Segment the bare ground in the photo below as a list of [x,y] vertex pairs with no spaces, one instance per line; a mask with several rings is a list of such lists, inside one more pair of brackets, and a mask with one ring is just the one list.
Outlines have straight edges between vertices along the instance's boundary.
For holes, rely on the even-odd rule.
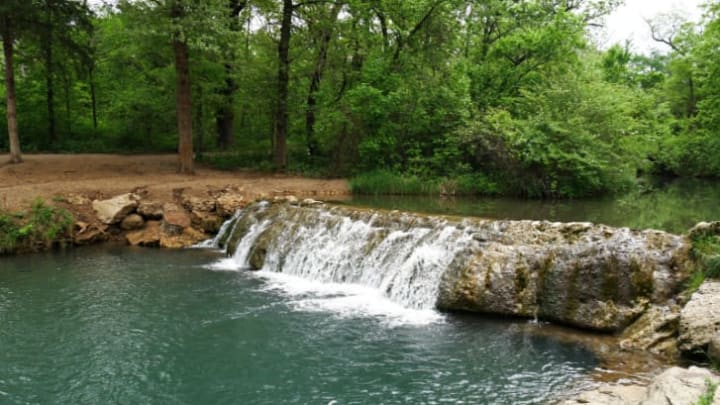
[[93,198],[105,198],[139,189],[147,189],[147,197],[157,201],[165,202],[173,200],[173,192],[182,189],[185,195],[206,196],[214,191],[225,189],[237,190],[247,198],[252,199],[263,196],[284,195],[309,196],[319,199],[333,200],[342,199],[350,193],[346,180],[328,180],[243,171],[220,171],[201,166],[196,167],[196,174],[191,176],[176,174],[176,155],[117,155],[95,154],[45,155],[24,155],[24,164],[8,164],[5,156],[0,155],[0,192],[0,209],[18,210],[27,208],[32,200],[39,197],[48,201],[73,194],[80,194]]

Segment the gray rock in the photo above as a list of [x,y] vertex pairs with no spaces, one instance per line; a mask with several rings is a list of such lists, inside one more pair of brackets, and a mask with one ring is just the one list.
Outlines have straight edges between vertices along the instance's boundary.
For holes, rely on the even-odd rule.
[[153,220],[158,220],[162,219],[163,215],[163,209],[162,204],[158,202],[148,201],[143,201],[139,203],[136,211],[146,219]]
[[[716,384],[720,382],[720,378],[707,369],[692,367],[685,369],[678,367],[672,367],[656,377],[648,388],[648,394],[646,399],[640,403],[643,405],[695,405],[700,397],[705,393],[708,387],[708,382]],[[718,394],[714,398],[719,399]]]
[[[716,384],[720,382],[720,378],[709,370],[695,367],[687,369],[676,367],[671,367],[655,377],[648,387],[638,383],[623,384],[617,383],[603,383],[590,390],[577,394],[573,398],[560,401],[559,404],[564,405],[589,404],[594,405],[695,405],[699,399],[706,391],[710,382]],[[720,404],[720,389],[715,394],[713,404]]]
[[681,311],[678,342],[680,350],[687,354],[693,354],[706,353],[710,342],[720,329],[720,282],[714,281],[709,281],[702,284],[698,290],[692,294],[691,299]]
[[708,356],[711,360],[717,364],[720,364],[720,332],[716,332],[711,340],[709,344],[708,351]]
[[134,230],[142,228],[144,224],[144,220],[143,217],[137,214],[130,214],[122,220],[120,227],[124,230]]
[[671,305],[667,306],[653,306],[646,311],[641,317],[623,331],[619,344],[622,349],[648,351],[669,358],[674,358],[678,354],[676,337],[677,335],[680,316],[680,307],[676,305]]
[[707,235],[720,235],[720,221],[716,221],[712,222],[701,222],[697,224],[692,228],[688,232],[688,237],[693,239]]
[[105,224],[113,224],[118,223],[124,219],[129,214],[137,209],[139,197],[133,194],[128,193],[106,200],[101,201],[97,200],[93,201],[92,205],[97,214],[98,219]]

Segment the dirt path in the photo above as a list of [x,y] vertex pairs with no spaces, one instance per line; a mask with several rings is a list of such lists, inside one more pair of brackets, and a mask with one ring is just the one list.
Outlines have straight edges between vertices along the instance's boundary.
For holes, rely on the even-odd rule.
[[[238,190],[248,198],[254,198],[265,195],[292,194],[299,196],[312,196],[319,199],[334,200],[341,199],[350,193],[346,180],[327,180],[242,171],[219,171],[198,166],[196,176],[186,176],[175,173],[177,155],[131,155],[79,154],[75,155],[24,155],[25,162],[18,165],[0,164],[0,209],[17,210],[26,208],[33,199],[40,197],[48,201],[57,196],[66,196],[70,194],[83,194],[93,198],[104,198],[142,188],[146,189],[150,198],[159,201],[172,201],[174,189],[184,189],[185,195],[206,196],[210,191],[228,188]],[[0,155],[0,162],[6,162],[6,156]]]

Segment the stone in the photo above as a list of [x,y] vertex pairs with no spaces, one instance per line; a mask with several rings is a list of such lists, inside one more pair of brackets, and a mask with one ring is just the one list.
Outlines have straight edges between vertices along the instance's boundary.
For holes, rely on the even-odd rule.
[[694,356],[703,355],[707,352],[710,342],[720,329],[720,281],[705,281],[700,287],[691,297],[689,301],[682,310],[680,316],[679,335],[678,340],[679,348],[683,353]]
[[228,217],[233,215],[238,210],[245,207],[247,205],[243,195],[237,194],[231,192],[227,192],[219,196],[216,201],[216,210],[218,214],[224,217]]
[[143,217],[137,214],[130,214],[122,220],[120,227],[124,230],[134,230],[139,229],[143,227],[145,221],[144,221]]
[[65,196],[67,202],[72,205],[76,206],[80,206],[90,204],[91,200],[87,197],[85,195],[73,193],[70,193]]
[[182,233],[184,229],[191,226],[191,217],[183,208],[173,203],[165,203],[163,207],[164,214],[162,224],[162,230],[164,234],[171,235],[178,235]]
[[720,364],[720,332],[716,332],[711,340],[709,344],[708,351],[708,358],[716,364]]
[[691,239],[695,239],[707,235],[720,235],[720,221],[716,221],[712,222],[701,222],[697,224],[689,230],[687,235]]
[[183,230],[181,234],[169,235],[163,233],[160,238],[160,247],[172,249],[184,248],[192,246],[204,240],[208,239],[208,235],[189,227]]
[[135,246],[156,247],[160,245],[161,233],[161,222],[157,221],[146,221],[144,229],[126,234],[126,240],[130,245]]
[[[720,378],[708,369],[693,367],[686,369],[679,367],[672,367],[655,376],[649,385],[645,386],[640,383],[602,383],[591,389],[575,395],[571,398],[557,402],[561,405],[589,404],[594,405],[695,405],[708,388],[708,383],[716,384],[720,382]],[[712,404],[720,404],[720,390],[716,390]]]
[[93,209],[96,211],[98,219],[105,224],[115,224],[120,222],[129,214],[135,211],[138,205],[139,197],[130,193],[120,195],[107,200],[94,200],[92,203]]
[[308,207],[311,206],[321,205],[324,203],[321,201],[315,200],[310,198],[306,198],[308,199],[305,199],[300,202],[300,206]]
[[680,316],[680,307],[676,305],[670,305],[666,306],[652,306],[637,320],[622,332],[619,343],[620,347],[625,350],[633,350],[648,351],[652,353],[657,354],[669,359],[675,358],[678,353],[676,337],[678,332],[678,328]]
[[76,230],[74,236],[74,243],[77,245],[87,245],[106,241],[109,237],[107,233],[106,234],[107,227],[106,225],[90,224],[83,222],[77,222],[75,225]]
[[191,214],[192,225],[196,228],[206,233],[212,234],[216,234],[220,229],[224,221],[223,218],[216,214],[208,212],[202,211],[193,211]]
[[159,220],[163,218],[163,208],[162,204],[158,202],[148,201],[141,201],[138,206],[137,209],[138,214],[142,215],[146,219],[155,220]]
[[215,211],[216,207],[216,201],[212,199],[205,199],[193,196],[184,196],[182,205],[189,211],[210,212]]
[[[706,392],[709,382],[716,384],[720,382],[720,377],[712,373],[710,370],[693,366],[687,369],[679,367],[673,367],[665,371],[654,379],[652,383],[648,388],[647,398],[640,403],[643,405],[695,405],[700,397]],[[714,399],[720,399],[717,394]],[[719,403],[713,400],[713,404]]]

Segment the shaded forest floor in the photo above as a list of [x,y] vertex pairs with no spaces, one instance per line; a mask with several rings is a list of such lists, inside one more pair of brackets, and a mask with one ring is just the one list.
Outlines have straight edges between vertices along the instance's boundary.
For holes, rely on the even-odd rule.
[[39,197],[51,201],[77,194],[100,199],[132,191],[141,190],[154,200],[162,202],[173,201],[175,193],[182,190],[185,195],[204,196],[219,190],[232,189],[250,199],[266,196],[286,195],[306,196],[333,201],[349,194],[349,186],[345,180],[311,179],[293,176],[245,171],[218,171],[200,165],[196,166],[196,176],[179,175],[175,172],[177,155],[111,155],[99,154],[39,155],[24,155],[24,163],[17,165],[7,164],[6,156],[0,156],[0,210],[14,211],[27,208],[34,199]]

